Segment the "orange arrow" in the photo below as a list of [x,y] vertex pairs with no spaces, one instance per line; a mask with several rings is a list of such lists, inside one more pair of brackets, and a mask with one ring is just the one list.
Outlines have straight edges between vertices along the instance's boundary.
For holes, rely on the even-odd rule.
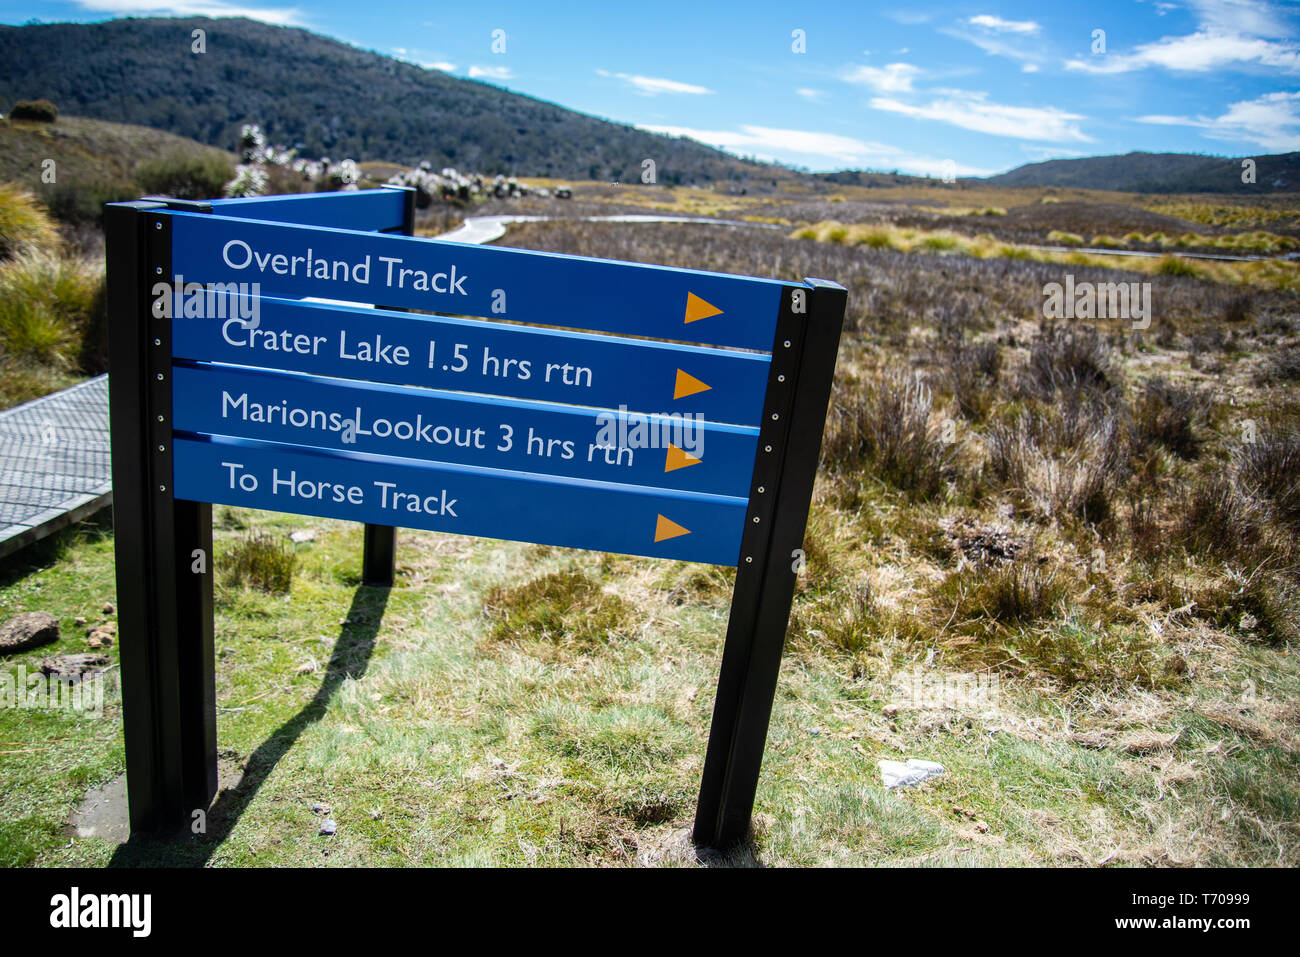
[[723,311],[692,293],[688,292],[687,297],[684,322],[689,323],[721,314]]
[[667,450],[664,472],[668,472],[701,463],[701,459],[690,454],[670,443]]
[[712,387],[678,368],[676,375],[673,398],[678,399],[705,391],[710,390]]
[[658,542],[690,534],[689,530],[658,513],[654,541]]

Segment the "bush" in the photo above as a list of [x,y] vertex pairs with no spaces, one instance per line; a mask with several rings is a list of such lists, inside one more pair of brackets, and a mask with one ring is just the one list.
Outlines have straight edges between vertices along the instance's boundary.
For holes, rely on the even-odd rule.
[[52,122],[56,121],[58,113],[57,107],[47,99],[40,99],[32,101],[16,101],[10,112],[11,119],[45,122]]
[[834,470],[857,472],[867,469],[895,487],[919,499],[933,498],[955,474],[956,445],[941,440],[939,431],[929,424],[933,396],[918,375],[903,369],[893,369],[868,382],[837,389],[831,417],[830,431],[825,443],[824,460]]
[[1266,540],[1266,517],[1258,501],[1243,493],[1229,475],[1216,471],[1203,477],[1192,487],[1175,533],[1176,540],[1191,552],[1226,559],[1242,559],[1247,561],[1260,552]]
[[1048,449],[1044,439],[1051,427],[1046,419],[1023,413],[1010,423],[995,423],[985,436],[988,455],[985,468],[995,481],[1012,492],[1020,507],[1046,517],[1061,519],[1074,518],[1096,523],[1111,518],[1113,501],[1122,484],[1121,451],[1118,433],[1113,421],[1095,423],[1090,432],[1055,456]]
[[263,532],[255,532],[246,536],[233,547],[226,557],[225,582],[229,587],[252,587],[271,594],[286,594],[290,591],[297,557],[291,545],[284,538]]
[[74,224],[87,223],[101,223],[103,214],[103,208],[106,203],[129,201],[139,198],[139,188],[131,183],[106,179],[89,179],[75,184],[61,183],[40,190],[40,195],[54,217],[61,222]]
[[0,184],[0,261],[22,252],[47,248],[53,245],[57,237],[55,224],[33,195],[19,188],[15,183]]
[[952,621],[1007,626],[1030,624],[1056,617],[1068,595],[1068,589],[1057,573],[1036,561],[1029,559],[981,569],[972,566],[950,574],[932,593],[939,611],[951,612]]
[[1141,451],[1156,445],[1161,445],[1180,457],[1188,459],[1195,457],[1199,450],[1200,442],[1198,431],[1208,418],[1209,397],[1195,389],[1172,384],[1159,376],[1144,383],[1135,401],[1133,411],[1134,445]]
[[482,605],[483,612],[492,624],[488,637],[497,642],[525,641],[586,651],[592,650],[616,636],[629,634],[638,618],[635,608],[619,596],[603,591],[598,583],[580,571],[564,571],[546,575],[517,586],[496,586],[485,595]]
[[233,163],[213,153],[176,153],[141,162],[135,169],[134,178],[145,193],[182,199],[207,199],[221,197],[224,185],[235,176]]
[[72,356],[83,331],[89,324],[104,282],[102,270],[95,263],[66,257],[57,253],[44,251],[24,253],[0,267],[0,352],[8,356],[50,364],[65,364]]
[[1197,278],[1201,276],[1201,271],[1185,258],[1168,255],[1161,258],[1156,267],[1156,273],[1160,275]]
[[987,416],[996,397],[999,373],[1001,368],[1001,353],[996,342],[991,340],[978,343],[957,342],[943,350],[940,359],[942,366],[940,378],[952,396],[960,413],[970,421],[981,421]]
[[1021,394],[1050,402],[1060,397],[1072,402],[1089,396],[1109,396],[1118,390],[1119,373],[1114,364],[1111,349],[1092,326],[1068,327],[1047,323],[1042,326],[1031,346],[1029,360],[1020,377],[1019,390]]
[[1253,494],[1270,502],[1277,520],[1300,530],[1300,432],[1292,431],[1288,436],[1266,430],[1252,442],[1243,446],[1238,459],[1238,472],[1242,485]]

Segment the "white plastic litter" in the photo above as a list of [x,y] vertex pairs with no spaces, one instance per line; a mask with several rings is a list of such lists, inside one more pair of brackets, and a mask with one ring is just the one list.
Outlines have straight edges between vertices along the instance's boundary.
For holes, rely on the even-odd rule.
[[939,763],[915,759],[910,759],[905,762],[882,760],[878,762],[884,784],[887,789],[917,785],[924,781],[945,774],[945,768]]

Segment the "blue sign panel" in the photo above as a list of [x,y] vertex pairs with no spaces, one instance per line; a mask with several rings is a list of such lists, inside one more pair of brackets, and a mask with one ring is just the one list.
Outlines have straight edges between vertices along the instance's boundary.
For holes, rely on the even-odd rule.
[[[208,302],[195,303],[191,310],[186,295],[173,305],[172,355],[177,358],[221,362],[365,380],[616,409],[623,405],[632,412],[694,414],[714,422],[754,425],[760,421],[770,358],[764,354],[536,328],[502,323],[265,298],[252,300],[217,292]],[[187,308],[195,316],[201,312],[208,318],[185,318]]]
[[191,283],[259,283],[262,294],[288,298],[316,297],[436,312],[769,351],[785,285],[779,281],[411,237],[258,222],[196,213],[172,212],[173,272]]
[[209,201],[215,214],[270,222],[366,231],[398,230],[403,226],[405,189],[382,188],[381,189],[223,199]]
[[656,490],[453,465],[433,465],[412,460],[226,440],[177,438],[174,444],[174,497],[181,499],[460,534],[732,566],[737,565],[746,509],[745,498]]
[[700,491],[747,497],[759,429],[709,424],[689,416],[651,416],[619,413],[422,389],[375,385],[322,377],[208,364],[173,368],[173,426],[175,430],[571,477],[622,484]]

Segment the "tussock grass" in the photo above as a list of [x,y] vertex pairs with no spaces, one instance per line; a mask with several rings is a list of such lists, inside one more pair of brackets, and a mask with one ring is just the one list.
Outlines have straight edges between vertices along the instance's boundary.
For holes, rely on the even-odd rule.
[[249,587],[272,595],[287,595],[291,590],[297,559],[292,544],[282,537],[254,530],[236,543],[223,555],[220,563],[224,573],[223,583],[231,588]]
[[[1061,252],[1000,240],[990,235],[971,237],[943,230],[930,231],[891,225],[847,225],[833,221],[824,221],[795,229],[791,238],[898,251],[963,255],[979,259],[1005,258],[1129,271],[1148,275],[1196,278],[1237,285],[1251,285],[1280,290],[1300,291],[1300,262],[1276,259],[1241,262],[1198,260],[1194,266],[1191,261],[1173,254],[1160,257],[1136,257],[1077,251]],[[1144,237],[1145,242],[1164,247],[1172,244],[1163,233]]]
[[944,440],[940,427],[932,422],[933,394],[919,375],[895,367],[865,381],[837,386],[826,438],[823,445],[823,460],[835,470],[866,472],[921,500],[939,495],[957,469],[955,444]]
[[591,652],[606,642],[631,635],[637,627],[638,617],[633,606],[617,595],[604,591],[599,583],[583,572],[571,570],[548,574],[520,585],[499,586],[490,590],[483,599],[483,613],[491,623],[488,637],[493,642],[525,644],[534,649],[548,648],[575,653]]
[[57,235],[53,221],[32,194],[11,183],[0,183],[0,260],[20,254],[47,248],[55,243]]
[[67,257],[55,251],[38,250],[25,252],[0,265],[0,353],[11,358],[49,365],[64,365],[72,362],[78,354],[79,335],[88,324],[103,282],[102,271],[87,261]]

